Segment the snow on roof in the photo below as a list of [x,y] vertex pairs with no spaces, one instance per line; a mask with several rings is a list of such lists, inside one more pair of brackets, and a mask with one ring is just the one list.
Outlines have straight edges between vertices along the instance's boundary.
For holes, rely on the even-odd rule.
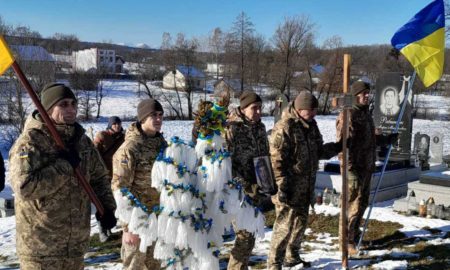
[[11,45],[11,49],[16,53],[18,54],[20,59],[22,60],[29,61],[55,61],[51,55],[42,47],[41,46],[19,45]]
[[192,66],[177,65],[177,70],[185,76],[200,78],[205,78],[205,76],[203,72]]

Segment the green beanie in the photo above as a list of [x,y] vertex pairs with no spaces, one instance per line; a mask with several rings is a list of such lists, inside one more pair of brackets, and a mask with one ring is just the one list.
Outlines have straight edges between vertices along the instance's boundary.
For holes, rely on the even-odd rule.
[[370,92],[370,84],[362,81],[355,81],[351,86],[351,94],[355,96],[362,92],[366,90],[369,90]]
[[303,90],[299,93],[294,102],[294,105],[295,109],[300,110],[310,110],[314,109],[318,107],[318,101],[316,97],[308,91]]
[[69,87],[65,86],[64,84],[58,83],[50,83],[46,85],[45,85],[41,91],[40,94],[41,102],[45,110],[47,111],[51,109],[53,105],[54,105],[59,101],[63,99],[68,98],[76,100],[76,98],[74,94]]
[[253,103],[260,102],[262,102],[262,101],[261,97],[254,92],[252,91],[247,90],[243,92],[240,97],[240,106],[242,110]]
[[139,122],[141,122],[147,118],[150,114],[157,111],[164,112],[162,105],[156,100],[150,98],[148,99],[143,100],[138,104],[137,111],[137,117]]

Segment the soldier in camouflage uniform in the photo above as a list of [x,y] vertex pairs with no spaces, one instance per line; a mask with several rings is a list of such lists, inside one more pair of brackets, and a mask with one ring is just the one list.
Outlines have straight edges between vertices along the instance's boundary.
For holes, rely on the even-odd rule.
[[[255,205],[261,205],[265,202],[270,201],[270,194],[263,190],[258,186],[255,172],[254,159],[255,157],[269,156],[269,145],[266,133],[265,125],[261,122],[261,112],[262,100],[258,95],[250,91],[244,91],[240,98],[240,106],[234,110],[230,115],[225,137],[227,142],[228,149],[231,153],[233,179],[234,178],[243,186],[244,194],[250,197]],[[228,270],[244,270],[248,269],[248,261],[255,243],[255,239],[254,235],[244,230],[236,231],[236,240],[230,256],[228,266]]]
[[318,101],[309,91],[302,91],[284,112],[280,121],[275,124],[270,139],[270,152],[276,183],[278,187],[278,192],[273,198],[275,205],[276,214],[268,260],[268,269],[275,270],[281,269],[282,265],[290,267],[303,263],[303,267],[309,267],[310,263],[302,260],[299,255],[301,242],[307,225],[310,205],[313,206],[315,199],[314,192],[316,175],[319,159],[328,159],[337,154],[342,149],[342,143],[323,143],[322,136],[314,119],[317,112]]
[[[158,101],[151,99],[142,100],[138,105],[138,121],[132,124],[127,131],[124,142],[114,155],[113,160],[113,168],[112,189],[117,190],[122,188],[126,188],[143,204],[150,210],[155,206],[159,204],[159,194],[156,189],[151,187],[151,171],[156,158],[161,149],[166,146],[166,142],[160,132],[163,119],[163,109],[161,105]],[[125,225],[122,241],[121,257],[123,262],[123,269],[130,270],[153,270],[160,269],[160,262],[153,258],[153,254],[154,246],[148,247],[147,252],[142,254],[139,250],[140,237],[127,231],[127,227]]]
[[[373,119],[369,111],[368,99],[370,90],[370,84],[361,81],[357,81],[351,85],[351,92],[356,98],[356,105],[350,110],[349,133],[349,138],[351,138],[351,144],[349,145],[348,172],[349,195],[348,196],[348,228],[349,254],[353,255],[357,253],[355,246],[359,238],[360,232],[359,228],[364,212],[368,205],[370,193],[370,187],[372,175],[375,169],[376,153],[376,149],[377,145],[384,145],[396,141],[398,134],[391,134],[387,136],[383,136],[375,127]],[[341,140],[343,129],[343,113],[341,112],[337,119],[336,128],[337,139]],[[342,161],[342,152],[338,156]]]
[[[94,139],[94,144],[101,156],[109,172],[110,178],[111,180],[112,174],[112,158],[114,154],[124,141],[124,134],[121,123],[121,119],[117,116],[113,116],[109,118],[108,125],[107,129],[103,131],[97,133]],[[106,242],[111,232],[106,230],[102,228],[99,222],[99,238],[100,242]]]
[[79,166],[86,179],[92,187],[105,209],[105,214],[100,220],[105,228],[110,229],[115,226],[115,219],[114,215],[115,203],[109,183],[107,170],[92,142],[85,134],[85,130],[76,122],[77,107],[76,98],[70,89],[62,84],[53,83],[44,87],[41,93],[42,105],[47,111],[49,115],[66,146],[66,150],[59,150],[50,133],[38,112],[34,111],[27,120],[23,131],[13,146],[10,152],[10,161],[11,184],[15,195],[16,227],[17,252],[19,257],[21,269],[44,269],[48,270],[75,269],[83,269],[83,258],[88,248],[90,235],[91,202],[86,192],[80,185],[74,173],[73,167]]

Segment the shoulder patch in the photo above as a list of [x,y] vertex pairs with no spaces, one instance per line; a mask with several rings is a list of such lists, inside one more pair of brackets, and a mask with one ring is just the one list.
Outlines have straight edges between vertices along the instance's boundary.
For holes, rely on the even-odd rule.
[[120,165],[124,167],[127,167],[128,166],[128,162],[129,162],[128,158],[122,158],[120,162]]
[[29,155],[28,156],[28,151],[27,151],[24,149],[22,149],[19,155],[20,159],[28,159]]

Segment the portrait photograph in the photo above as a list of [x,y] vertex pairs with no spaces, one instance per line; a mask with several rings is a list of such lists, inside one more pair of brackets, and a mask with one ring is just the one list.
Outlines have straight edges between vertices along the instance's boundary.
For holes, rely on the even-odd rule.
[[400,107],[399,94],[397,89],[391,86],[387,86],[382,92],[380,98],[380,110],[383,115],[388,116],[394,116],[398,114],[400,110]]
[[269,193],[274,190],[274,181],[272,172],[271,168],[271,164],[268,156],[262,156],[260,157],[255,157],[253,160],[255,171],[258,186],[260,187],[263,192],[265,192]]

